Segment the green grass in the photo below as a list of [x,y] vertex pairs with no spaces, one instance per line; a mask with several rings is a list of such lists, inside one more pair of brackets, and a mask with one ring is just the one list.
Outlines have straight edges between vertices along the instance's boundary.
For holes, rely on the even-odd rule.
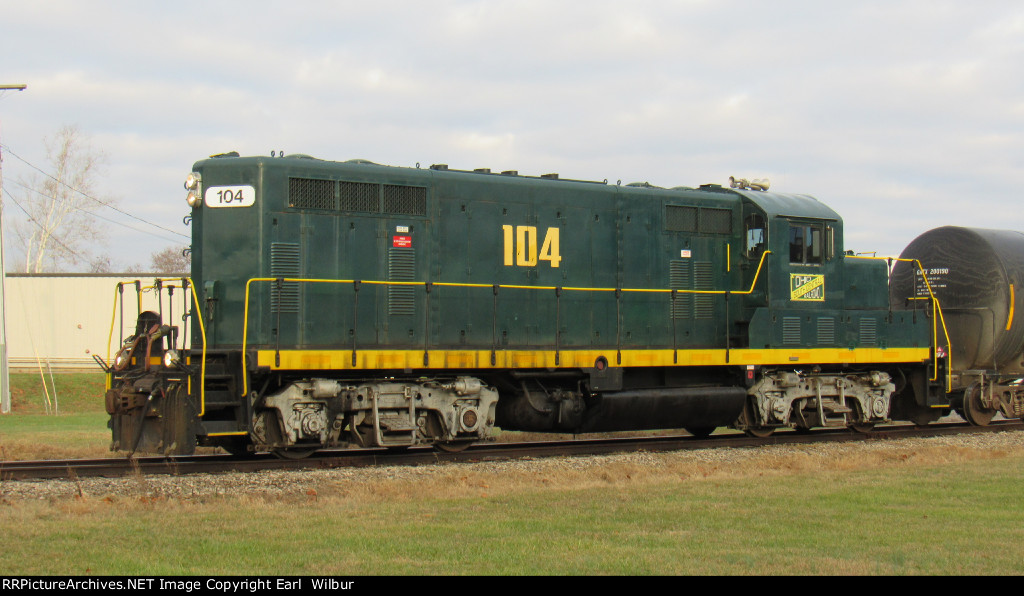
[[737,480],[683,480],[645,485],[559,490],[530,489],[504,495],[445,498],[428,496],[353,501],[321,491],[316,500],[229,498],[206,502],[95,500],[0,508],[5,543],[19,545],[5,554],[5,570],[11,574],[384,574],[617,574],[1021,574],[1018,546],[1024,542],[1024,528],[1014,507],[1024,489],[1024,458],[1014,457],[940,467],[745,478]]
[[99,371],[83,373],[64,373],[46,374],[41,377],[39,373],[15,373],[10,375],[12,414],[35,414],[62,413],[104,413],[105,375]]
[[[0,415],[0,459],[30,459],[74,457],[102,457],[109,454],[110,433],[106,426],[108,418],[104,408],[104,374],[98,373],[67,373],[46,375],[46,391],[39,374],[11,374],[10,378],[12,410],[10,414]],[[49,406],[46,400],[49,390]]]

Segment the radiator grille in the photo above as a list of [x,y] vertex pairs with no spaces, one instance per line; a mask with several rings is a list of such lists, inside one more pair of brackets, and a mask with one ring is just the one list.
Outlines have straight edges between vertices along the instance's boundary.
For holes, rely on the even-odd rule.
[[368,183],[340,182],[341,210],[346,211],[376,212],[380,211],[378,185]]
[[[300,265],[301,261],[299,245],[292,243],[271,243],[271,277],[279,277],[296,278],[300,277]],[[284,282],[278,290],[277,282],[273,282],[270,290],[271,294],[271,312],[294,313],[299,313],[299,288],[297,282]]]
[[388,185],[384,185],[384,212],[389,214],[426,215],[426,189],[418,187]]
[[422,187],[399,185],[303,178],[289,178],[288,189],[289,206],[298,209],[311,209],[401,215],[425,216],[427,212],[427,189]]
[[731,234],[733,229],[732,222],[732,210],[718,208],[670,205],[665,205],[665,231],[696,232],[707,234]]
[[832,317],[819,317],[817,320],[817,343],[820,345],[831,345],[835,343],[835,319]]
[[859,339],[861,345],[875,345],[877,342],[877,320],[874,318],[861,318],[859,328]]
[[332,210],[336,208],[335,199],[335,182],[328,180],[289,178],[289,206],[306,209],[325,209]]
[[[415,281],[415,253],[413,248],[390,248],[388,254],[388,281]],[[388,314],[393,316],[410,315],[415,314],[415,290],[417,286],[388,285]]]
[[672,231],[695,232],[697,229],[697,207],[666,205],[666,211],[665,222],[666,230]]
[[727,209],[709,208],[702,208],[700,211],[699,230],[703,233],[722,234],[731,234],[732,230],[732,211]]
[[[669,288],[677,290],[687,289],[692,289],[692,266],[690,261],[674,260],[669,262]],[[675,298],[670,305],[670,318],[675,319],[687,319],[691,318],[692,299],[693,294],[688,293],[677,293]]]
[[[694,263],[694,290],[709,290],[713,289],[713,282],[712,263],[705,261],[698,261]],[[714,301],[714,296],[709,294],[694,294],[694,319],[709,319],[713,317]]]
[[788,345],[799,345],[801,342],[801,322],[800,317],[783,317],[783,344]]

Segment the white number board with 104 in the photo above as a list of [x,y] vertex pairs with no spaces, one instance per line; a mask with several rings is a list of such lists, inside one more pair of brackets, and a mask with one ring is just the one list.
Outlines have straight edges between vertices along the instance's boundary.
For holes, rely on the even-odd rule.
[[225,207],[247,207],[252,206],[255,202],[255,188],[252,186],[213,186],[205,190],[204,195],[204,201],[207,206],[212,208]]

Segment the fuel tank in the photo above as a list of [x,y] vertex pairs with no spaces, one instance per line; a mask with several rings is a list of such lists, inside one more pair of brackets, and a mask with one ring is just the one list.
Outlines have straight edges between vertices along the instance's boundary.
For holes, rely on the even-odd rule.
[[986,370],[1009,374],[1024,373],[1024,258],[1024,232],[946,226],[923,233],[908,245],[900,258],[919,260],[924,271],[924,277],[913,263],[899,262],[894,267],[890,282],[890,299],[894,308],[926,310],[928,291],[924,279],[925,275],[941,306],[950,339],[949,346],[953,371]]

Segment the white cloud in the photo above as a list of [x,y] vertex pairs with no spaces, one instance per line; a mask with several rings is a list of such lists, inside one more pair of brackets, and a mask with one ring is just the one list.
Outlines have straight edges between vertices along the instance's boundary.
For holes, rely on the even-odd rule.
[[[648,180],[663,187],[725,181],[729,175],[773,178],[773,190],[815,194],[846,217],[849,238],[897,250],[924,229],[956,221],[1022,228],[1004,181],[1024,177],[1019,157],[1024,149],[1024,79],[1013,75],[1024,60],[1024,12],[1016,2],[965,3],[930,0],[873,1],[843,4],[803,1],[633,2],[447,1],[429,3],[359,2],[245,3],[182,2],[164,6],[129,2],[0,2],[4,17],[0,34],[8,61],[2,82],[26,82],[29,91],[0,99],[3,141],[35,161],[41,161],[41,138],[65,123],[77,123],[111,154],[111,185],[143,213],[178,224],[181,178],[195,160],[220,151],[310,153],[327,159],[363,158],[400,165],[447,162],[454,168],[488,167],[600,180]],[[16,174],[17,165],[7,161],[4,174]],[[964,197],[971,197],[971,213],[963,213]]]

